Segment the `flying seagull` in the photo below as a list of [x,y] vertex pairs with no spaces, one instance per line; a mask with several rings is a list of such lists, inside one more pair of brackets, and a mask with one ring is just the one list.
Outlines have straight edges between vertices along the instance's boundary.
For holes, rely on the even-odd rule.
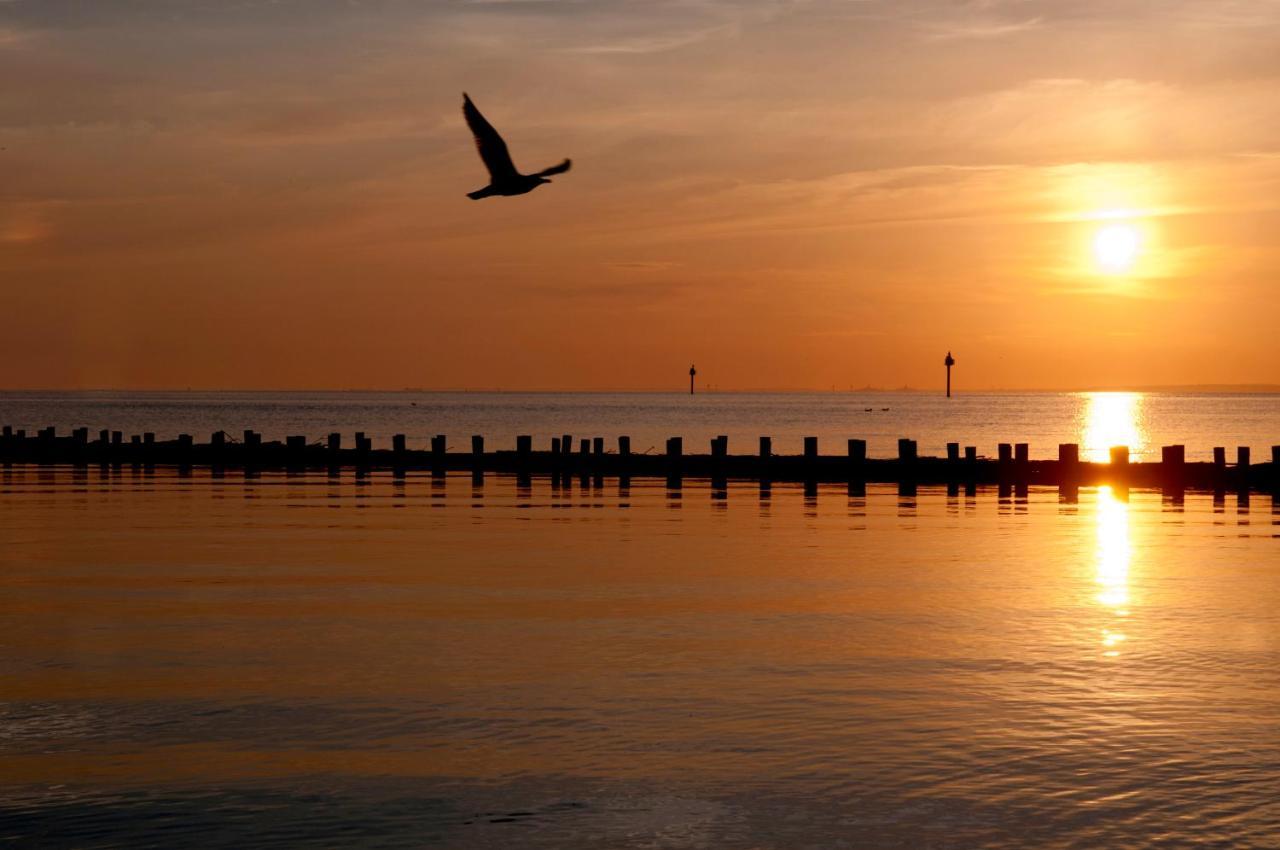
[[516,169],[503,139],[476,107],[464,91],[463,114],[472,133],[480,156],[490,174],[490,184],[482,189],[468,193],[468,197],[474,200],[497,195],[512,196],[528,193],[542,184],[552,182],[545,177],[568,172],[571,166],[571,159],[565,159],[562,163],[530,175],[520,174]]

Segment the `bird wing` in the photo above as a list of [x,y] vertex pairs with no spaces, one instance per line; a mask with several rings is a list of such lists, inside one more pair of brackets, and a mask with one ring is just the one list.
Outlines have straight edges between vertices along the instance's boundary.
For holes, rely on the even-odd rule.
[[573,163],[573,160],[565,160],[560,165],[553,165],[549,168],[545,168],[536,174],[531,174],[530,177],[549,177],[553,174],[562,174],[568,170]]
[[490,174],[491,180],[495,182],[515,177],[518,173],[513,163],[504,140],[474,105],[468,96],[464,93],[463,113],[473,136],[479,154]]
[[534,177],[544,177],[564,173],[570,170],[571,166],[571,159],[565,159],[562,163],[543,170],[532,175]]

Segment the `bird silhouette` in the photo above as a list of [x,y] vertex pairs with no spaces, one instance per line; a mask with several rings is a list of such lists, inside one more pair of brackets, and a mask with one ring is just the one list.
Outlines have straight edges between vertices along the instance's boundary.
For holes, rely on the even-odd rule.
[[490,175],[490,185],[467,194],[473,200],[494,196],[513,196],[528,193],[542,184],[553,182],[546,177],[567,172],[571,166],[571,159],[566,159],[561,163],[533,174],[525,175],[518,172],[512,160],[505,142],[495,129],[483,116],[464,91],[463,113],[474,138],[478,152]]

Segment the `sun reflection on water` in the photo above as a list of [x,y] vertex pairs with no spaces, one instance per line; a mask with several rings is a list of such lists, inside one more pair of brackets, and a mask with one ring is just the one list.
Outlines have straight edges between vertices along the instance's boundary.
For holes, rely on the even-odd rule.
[[[1097,506],[1097,565],[1096,582],[1100,588],[1095,599],[1121,621],[1129,615],[1129,573],[1132,554],[1129,518],[1129,504],[1115,494],[1109,486],[1099,488]],[[1117,628],[1102,628],[1102,641],[1105,655],[1113,657],[1119,655],[1118,646],[1126,640],[1125,633]]]
[[1110,457],[1110,448],[1114,446],[1128,446],[1134,459],[1141,455],[1146,442],[1145,430],[1142,425],[1142,393],[1096,392],[1086,394],[1087,404],[1084,415],[1081,454],[1081,459],[1094,462],[1107,462]]

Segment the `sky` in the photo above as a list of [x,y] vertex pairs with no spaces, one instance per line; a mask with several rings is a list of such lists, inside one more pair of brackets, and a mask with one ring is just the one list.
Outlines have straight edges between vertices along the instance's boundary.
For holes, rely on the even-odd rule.
[[[0,388],[681,389],[694,362],[703,386],[720,390],[942,387],[946,351],[954,351],[956,389],[1100,389],[1169,384],[1280,383],[1280,49],[1280,0],[495,0],[0,0]],[[488,181],[459,110],[464,90],[505,137],[518,167],[533,172],[572,156],[573,171],[521,198],[466,199]]]

